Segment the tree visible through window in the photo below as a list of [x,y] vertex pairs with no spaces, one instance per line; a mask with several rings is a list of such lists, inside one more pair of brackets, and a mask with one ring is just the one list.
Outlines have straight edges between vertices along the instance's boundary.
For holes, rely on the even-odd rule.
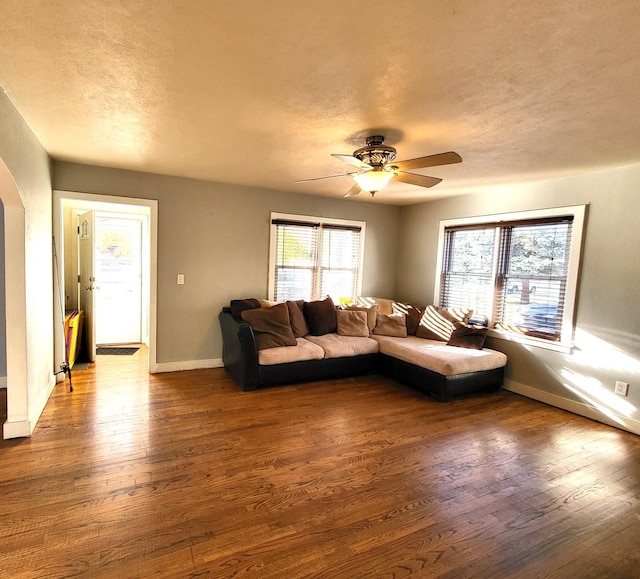
[[[478,219],[442,223],[441,267],[437,289],[441,305],[452,307],[470,307],[474,309],[473,320],[510,333],[563,342],[570,340],[573,312],[573,304],[577,283],[577,272],[584,208],[580,206],[575,208],[542,211],[528,219],[509,219],[509,216],[483,223]],[[578,236],[574,234],[578,220]]]

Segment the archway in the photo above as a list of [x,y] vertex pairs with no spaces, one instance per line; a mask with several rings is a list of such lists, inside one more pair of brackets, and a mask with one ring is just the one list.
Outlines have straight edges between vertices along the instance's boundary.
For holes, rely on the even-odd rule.
[[3,438],[11,438],[31,435],[28,411],[26,312],[25,263],[25,210],[16,183],[4,162],[0,158],[0,199],[4,207],[4,270],[1,277],[5,292],[4,315],[4,328],[6,339],[7,414],[7,420],[3,426]]

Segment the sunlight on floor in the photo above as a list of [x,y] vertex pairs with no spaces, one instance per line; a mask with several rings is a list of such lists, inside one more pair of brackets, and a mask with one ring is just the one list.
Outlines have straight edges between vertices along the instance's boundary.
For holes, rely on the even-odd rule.
[[[123,365],[122,379],[113,380],[113,370],[109,375],[109,380],[101,380],[98,368],[96,379],[95,409],[96,421],[101,427],[101,437],[104,444],[98,446],[98,454],[103,458],[118,455],[136,448],[147,448],[149,440],[149,386],[148,381],[140,380],[130,380],[125,369],[127,363]],[[121,356],[123,362],[128,362],[133,357],[127,356]]]

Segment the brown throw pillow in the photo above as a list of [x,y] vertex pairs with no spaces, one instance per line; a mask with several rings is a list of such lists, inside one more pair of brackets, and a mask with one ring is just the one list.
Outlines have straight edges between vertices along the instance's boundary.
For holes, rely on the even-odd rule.
[[464,348],[481,350],[483,347],[488,329],[487,327],[477,326],[471,326],[457,322],[456,321],[456,326],[452,333],[447,345],[460,347]]
[[404,313],[399,313],[388,315],[377,313],[377,322],[372,334],[396,337],[407,337],[407,324]]
[[406,318],[407,335],[415,335],[420,323],[424,310],[408,303],[394,302],[392,306],[394,313],[404,313]]
[[363,337],[368,337],[370,333],[367,322],[367,313],[364,311],[337,310],[336,314],[337,322],[337,333],[342,336]]
[[310,330],[310,334],[317,336],[336,332],[337,326],[336,309],[331,297],[325,299],[311,302],[305,302],[303,306],[304,315]]
[[255,309],[261,307],[259,299],[254,298],[243,299],[231,300],[230,303],[231,312],[233,316],[240,317],[242,312],[249,309]]
[[304,337],[310,333],[308,325],[304,316],[303,310],[304,300],[291,300],[286,302],[288,308],[291,327],[295,337]]
[[467,323],[469,318],[473,310],[467,309],[445,308],[429,305],[425,309],[416,332],[416,336],[427,339],[443,341],[448,341],[454,329],[454,322]]
[[288,309],[286,303],[281,303],[269,308],[261,308],[245,310],[241,314],[242,319],[250,325],[254,333],[257,349],[260,350],[283,346],[296,346],[297,342],[290,325]]
[[362,311],[366,312],[368,329],[372,332],[376,324],[376,318],[379,308],[378,304],[374,304],[369,306],[355,305],[348,305],[343,309],[354,311]]

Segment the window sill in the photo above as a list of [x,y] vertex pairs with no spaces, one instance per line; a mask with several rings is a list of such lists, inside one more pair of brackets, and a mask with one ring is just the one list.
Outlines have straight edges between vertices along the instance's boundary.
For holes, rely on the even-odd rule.
[[571,354],[573,350],[573,344],[562,342],[556,342],[528,336],[516,334],[501,330],[491,329],[486,333],[490,337],[518,343],[528,346],[531,346],[550,350],[567,354]]

